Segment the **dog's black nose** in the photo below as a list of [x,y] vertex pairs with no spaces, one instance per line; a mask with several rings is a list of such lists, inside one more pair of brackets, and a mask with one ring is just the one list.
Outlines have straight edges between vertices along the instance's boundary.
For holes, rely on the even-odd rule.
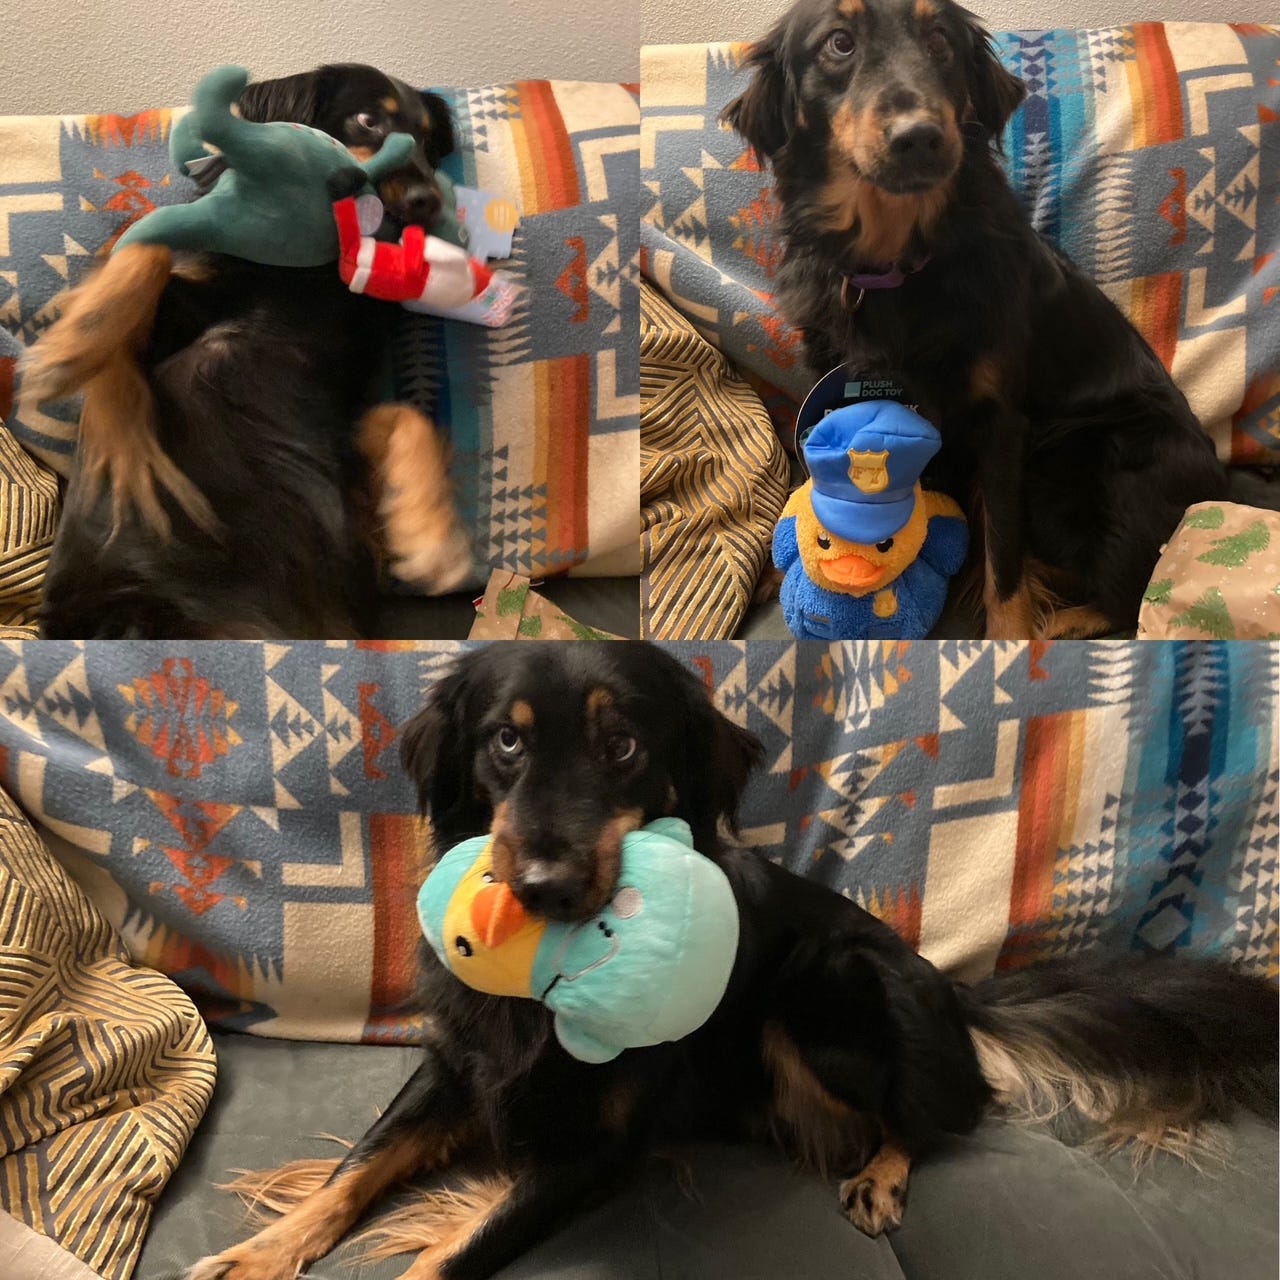
[[567,921],[578,918],[581,914],[589,883],[587,872],[558,863],[534,862],[523,867],[518,871],[512,883],[512,890],[521,904],[529,913],[551,920]]
[[896,160],[924,159],[932,157],[941,148],[943,141],[943,131],[938,124],[928,121],[910,121],[891,127],[888,134],[889,151]]

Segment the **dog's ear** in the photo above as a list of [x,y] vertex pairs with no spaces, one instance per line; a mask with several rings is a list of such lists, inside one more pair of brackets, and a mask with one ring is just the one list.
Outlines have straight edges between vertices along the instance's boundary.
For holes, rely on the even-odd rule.
[[477,793],[473,767],[475,746],[471,691],[472,685],[465,661],[433,686],[425,707],[405,725],[401,735],[400,752],[402,765],[416,788],[419,812],[430,815],[435,836],[450,841],[454,834],[477,834],[487,827],[487,819]]
[[315,70],[249,84],[241,95],[238,104],[242,118],[253,122],[284,121],[314,125],[319,117],[327,92],[328,68],[322,67]]
[[1003,149],[1001,139],[1005,126],[1026,95],[1026,87],[1023,81],[1004,68],[997,58],[992,38],[976,15],[962,9],[970,36],[970,54],[968,70],[968,87],[970,102],[970,118],[976,119],[990,134],[998,149]]
[[707,853],[719,845],[718,830],[722,820],[730,831],[736,833],[738,808],[750,774],[762,758],[763,748],[755,736],[732,722],[714,706],[705,691],[691,674],[684,717],[684,763],[676,779],[677,814],[689,822],[696,847]]
[[423,144],[424,153],[432,168],[437,168],[442,161],[456,149],[457,143],[454,116],[448,103],[440,96],[429,91],[421,91],[421,97],[427,117],[427,126]]
[[780,26],[763,40],[752,46],[744,63],[754,69],[754,74],[748,88],[722,111],[720,118],[744,138],[762,162],[773,159],[788,143],[795,123],[798,109],[794,89],[783,60],[784,28]]

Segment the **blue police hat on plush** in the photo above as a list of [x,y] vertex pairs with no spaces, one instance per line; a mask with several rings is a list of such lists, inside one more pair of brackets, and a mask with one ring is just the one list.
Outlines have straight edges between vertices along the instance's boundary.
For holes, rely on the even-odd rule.
[[899,532],[909,521],[916,506],[916,485],[926,465],[941,447],[941,439],[935,428],[915,411],[893,400],[862,401],[833,411],[816,426],[803,446],[804,458],[813,482],[811,506],[825,528],[850,542],[875,544]]
[[914,411],[893,400],[866,400],[838,408],[816,423],[802,449],[812,477],[790,495],[774,533],[773,562],[784,574],[779,597],[788,626],[800,639],[911,639],[928,635],[945,605],[948,579],[961,568],[967,551],[967,531],[961,510],[947,495],[924,490],[918,478],[942,444],[937,431]]

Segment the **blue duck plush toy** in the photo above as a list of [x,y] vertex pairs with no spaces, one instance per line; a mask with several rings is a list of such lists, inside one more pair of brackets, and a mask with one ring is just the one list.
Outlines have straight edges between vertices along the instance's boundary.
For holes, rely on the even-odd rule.
[[811,478],[791,495],[774,534],[774,564],[785,573],[780,597],[787,625],[800,639],[909,639],[926,637],[942,613],[950,577],[959,571],[968,553],[968,531],[959,506],[943,494],[923,491],[918,478],[942,443],[935,428],[917,413],[893,400],[864,401],[834,410],[816,426],[804,444],[804,456]]
[[484,835],[460,843],[439,859],[419,893],[418,913],[427,942],[453,974],[472,988],[491,994],[539,999],[554,1012],[556,1037],[570,1054],[587,1063],[607,1062],[626,1049],[677,1040],[697,1029],[713,1014],[727,986],[737,953],[739,918],[732,887],[720,867],[694,850],[688,824],[666,817],[624,837],[618,886],[610,903],[593,918],[577,924],[555,923],[527,915],[508,885],[492,875],[492,838]]

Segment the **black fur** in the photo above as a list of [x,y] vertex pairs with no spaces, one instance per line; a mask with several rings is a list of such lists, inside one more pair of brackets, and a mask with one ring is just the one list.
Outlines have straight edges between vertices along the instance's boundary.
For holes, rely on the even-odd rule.
[[[342,1169],[355,1171],[398,1135],[418,1130],[438,1145],[454,1134],[514,1178],[514,1191],[480,1231],[438,1265],[445,1280],[484,1280],[586,1204],[613,1191],[655,1143],[697,1137],[767,1137],[832,1174],[855,1174],[886,1141],[913,1158],[927,1155],[945,1134],[972,1131],[992,1101],[970,1031],[1020,1054],[1019,1026],[1033,1025],[1038,1049],[1064,1057],[1092,1081],[1137,1080],[1141,1109],[1123,1121],[1178,1109],[1178,1122],[1227,1117],[1235,1103],[1273,1112],[1277,1025],[1275,993],[1267,984],[1212,966],[1101,964],[1002,976],[971,990],[956,987],[884,925],[841,895],[722,841],[760,746],[712,708],[702,688],[675,659],[650,645],[516,643],[467,652],[403,733],[403,761],[429,813],[436,854],[486,828],[500,808],[531,854],[549,861],[589,858],[610,815],[639,809],[645,822],[671,812],[694,823],[701,852],[721,864],[733,886],[741,917],[741,943],[728,991],[710,1021],[683,1042],[627,1051],[610,1063],[586,1066],[560,1049],[547,1009],[534,1001],[484,995],[462,985],[424,945],[421,992],[428,1030],[424,1062],[369,1135],[356,1144]],[[814,1083],[811,1094],[779,1107],[777,1062],[768,1055],[780,1036]],[[600,688],[612,695],[608,733],[632,739],[637,749],[621,762],[603,761],[589,706]],[[520,763],[494,766],[519,719]],[[531,829],[550,822],[557,840],[535,847]],[[547,789],[556,797],[549,811],[531,794]],[[854,1181],[848,1211],[854,1217],[861,1190]]]
[[[78,472],[72,478],[47,573],[41,632],[51,638],[349,637],[362,633],[374,613],[376,572],[354,495],[365,487],[362,465],[354,447],[354,423],[386,365],[388,345],[402,314],[398,308],[349,292],[334,268],[290,269],[261,266],[225,256],[209,256],[198,280],[175,274],[164,293],[141,362],[157,406],[159,444],[208,499],[221,525],[215,537],[201,531],[165,496],[173,536],[162,540],[141,520],[129,520],[113,534],[112,498]],[[367,66],[347,64],[248,86],[241,104],[247,119],[288,119],[322,128],[346,144],[376,151],[389,132],[411,132],[420,139],[409,164],[380,185],[389,212],[401,221],[427,225],[441,206],[433,168],[455,145],[447,104]]]
[[[1046,572],[1061,603],[1093,607],[1116,629],[1134,629],[1142,593],[1160,552],[1190,502],[1233,498],[1280,509],[1280,482],[1229,477],[1184,398],[1148,344],[1090,280],[1031,227],[996,158],[999,134],[1024,95],[1023,85],[1001,67],[978,20],[950,0],[938,0],[936,18],[921,23],[914,15],[916,0],[867,0],[860,18],[842,17],[837,0],[801,0],[750,54],[755,79],[723,116],[773,168],[786,250],[776,281],[777,305],[803,333],[810,364],[820,373],[846,360],[865,374],[902,376],[945,441],[930,478],[976,516],[985,508],[995,584],[1003,601],[1018,591],[1032,560]],[[897,194],[946,193],[940,215],[917,228],[901,254],[909,262],[928,261],[899,288],[867,292],[855,316],[841,301],[844,273],[868,270],[864,225],[832,230],[821,205],[829,182],[855,179]],[[936,145],[905,152],[901,161],[869,176],[833,150],[833,124],[842,110],[873,109],[887,133],[912,120],[957,124],[954,172],[940,170]],[[839,57],[825,42],[846,31],[855,51]],[[975,554],[983,543],[981,519],[973,520]],[[991,371],[975,391],[975,372],[983,361]]]

